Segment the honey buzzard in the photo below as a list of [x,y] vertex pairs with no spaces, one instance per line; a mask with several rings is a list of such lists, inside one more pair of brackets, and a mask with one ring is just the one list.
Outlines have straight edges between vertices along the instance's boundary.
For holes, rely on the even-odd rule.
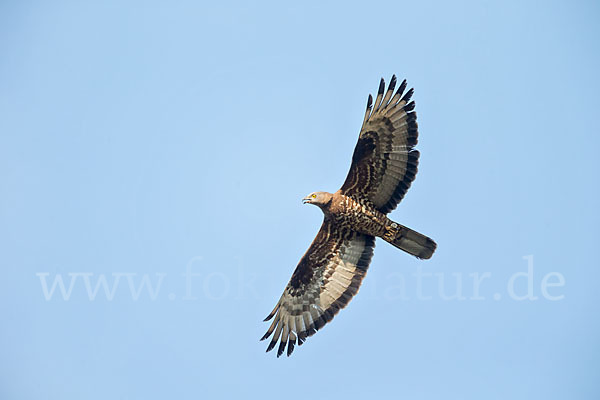
[[417,172],[419,152],[413,148],[417,145],[418,131],[414,101],[410,101],[414,89],[405,92],[406,80],[402,82],[395,94],[396,77],[392,76],[387,92],[382,78],[375,102],[369,94],[365,116],[352,159],[350,170],[342,187],[336,193],[316,192],[304,198],[302,202],[319,206],[324,214],[324,221],[316,237],[300,261],[276,306],[264,321],[274,318],[262,341],[273,335],[266,351],[272,350],[279,342],[277,357],[281,356],[287,347],[288,357],[293,351],[296,343],[300,345],[332,319],[356,294],[369,266],[377,237],[418,258],[429,260],[436,248],[436,243],[431,239],[389,219],[386,214],[395,209],[409,188]]

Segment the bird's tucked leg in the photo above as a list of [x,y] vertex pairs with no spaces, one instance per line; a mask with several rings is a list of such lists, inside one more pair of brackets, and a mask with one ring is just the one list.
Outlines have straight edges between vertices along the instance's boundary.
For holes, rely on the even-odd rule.
[[383,236],[383,237],[386,241],[390,242],[394,241],[400,232],[399,226],[397,223],[393,222],[389,225],[385,226],[385,232]]

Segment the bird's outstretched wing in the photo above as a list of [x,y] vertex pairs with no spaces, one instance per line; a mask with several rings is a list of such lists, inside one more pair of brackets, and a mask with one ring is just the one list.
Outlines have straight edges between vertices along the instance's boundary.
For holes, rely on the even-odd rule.
[[371,202],[380,212],[387,213],[395,209],[404,196],[414,179],[417,172],[419,152],[413,149],[417,143],[418,131],[414,102],[409,100],[413,93],[413,89],[403,93],[406,88],[405,80],[394,94],[397,77],[393,76],[387,91],[385,91],[385,83],[382,78],[374,104],[369,94],[366,113],[357,144],[355,148],[349,173],[341,189],[342,194]]
[[344,308],[358,291],[360,285],[365,275],[373,254],[375,243],[375,237],[340,228],[326,219],[313,242],[299,263],[276,306],[264,321],[267,321],[274,317],[272,324],[261,340],[266,339],[274,334],[266,351],[272,350],[279,342],[277,357],[284,353],[287,344],[287,356],[291,354],[296,343],[300,346],[307,337],[312,335],[332,319],[340,309]]

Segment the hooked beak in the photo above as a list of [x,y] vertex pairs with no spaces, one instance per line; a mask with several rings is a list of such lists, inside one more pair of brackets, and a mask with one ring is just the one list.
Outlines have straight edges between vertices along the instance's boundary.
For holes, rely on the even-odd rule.
[[302,202],[304,204],[309,203],[311,202],[311,198],[308,196],[304,198],[303,197]]

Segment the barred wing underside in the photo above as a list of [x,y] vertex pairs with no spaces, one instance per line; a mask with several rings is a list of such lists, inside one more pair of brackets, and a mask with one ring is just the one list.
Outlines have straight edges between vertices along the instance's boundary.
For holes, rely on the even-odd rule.
[[413,149],[418,139],[418,127],[414,110],[415,103],[410,100],[413,90],[403,93],[406,88],[406,81],[402,82],[395,94],[396,77],[394,75],[384,96],[385,83],[382,78],[375,103],[369,95],[364,121],[353,156],[350,171],[341,189],[343,194],[371,202],[380,212],[387,213],[395,209],[404,196],[414,179],[417,172],[419,152]]
[[272,350],[279,343],[277,357],[283,354],[287,345],[287,356],[291,354],[296,343],[300,346],[307,337],[312,335],[330,321],[341,309],[345,307],[357,292],[371,260],[376,238],[341,228],[325,220],[315,239],[299,263],[275,308],[264,321],[275,318],[261,341],[274,334],[266,351]]

